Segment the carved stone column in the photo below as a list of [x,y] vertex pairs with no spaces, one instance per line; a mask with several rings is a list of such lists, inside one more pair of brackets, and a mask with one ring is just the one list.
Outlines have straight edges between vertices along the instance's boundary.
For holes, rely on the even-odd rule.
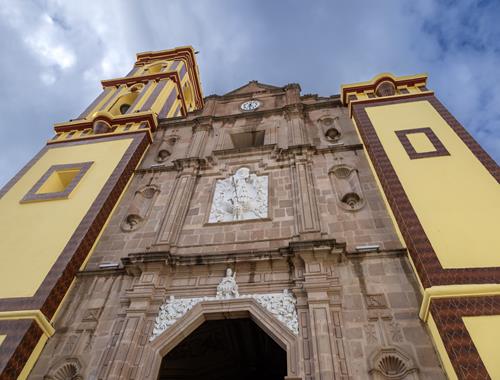
[[290,105],[285,114],[286,119],[288,123],[288,146],[291,147],[299,145],[303,145],[308,143],[307,133],[305,128],[304,113],[303,108],[304,106],[300,103]]
[[312,176],[311,163],[308,156],[309,152],[305,149],[299,149],[292,151],[290,157],[291,162],[290,167],[290,171],[295,215],[296,231],[301,239],[315,239],[320,237],[320,222],[313,178]]
[[108,356],[113,357],[110,362],[110,367],[101,371],[99,379],[134,379],[145,378],[152,375],[142,366],[145,361],[150,361],[150,353],[147,346],[154,322],[154,314],[157,310],[157,305],[165,296],[165,289],[160,284],[160,275],[162,263],[149,263],[147,267],[138,268],[137,265],[132,264],[132,272],[138,274],[131,289],[127,290],[121,302],[127,308],[116,318],[122,321],[117,324],[116,332],[112,334]]
[[303,297],[296,296],[298,300],[299,320],[302,335],[306,377],[309,372],[314,379],[333,379],[340,378],[338,364],[335,363],[337,356],[337,351],[335,337],[335,324],[331,310],[330,293],[332,282],[331,275],[328,270],[327,261],[331,260],[331,254],[340,254],[341,250],[336,251],[334,243],[328,241],[323,244],[311,242],[300,242],[292,246],[301,262],[295,265],[300,268],[298,273],[303,291]]
[[201,163],[199,159],[183,159],[174,161],[178,168],[179,172],[172,190],[167,209],[160,228],[156,243],[157,249],[168,250],[177,244],[180,234],[189,207],[189,203],[192,197]]
[[212,128],[210,124],[198,124],[198,123],[194,125],[192,139],[186,154],[186,158],[203,158],[204,148],[206,146],[209,134]]

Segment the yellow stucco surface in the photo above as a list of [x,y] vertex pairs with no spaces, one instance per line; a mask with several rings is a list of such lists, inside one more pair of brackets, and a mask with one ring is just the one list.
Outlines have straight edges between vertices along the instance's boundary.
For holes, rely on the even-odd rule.
[[[92,204],[131,142],[131,137],[114,141],[91,143],[75,146],[52,146],[0,200],[0,228],[2,235],[0,242],[0,298],[23,297],[33,296]],[[22,204],[19,202],[51,165],[92,161],[93,160],[94,163],[67,199],[36,202]]]
[[[500,241],[498,218],[500,214],[500,187],[496,181],[448,125],[427,100],[366,108],[367,113],[383,145],[411,203],[441,263],[444,268],[470,268],[500,266],[500,256],[498,252]],[[394,131],[430,127],[451,155],[411,160],[396,135]]]
[[435,149],[432,143],[427,136],[423,133],[414,133],[407,135],[407,137],[411,143],[417,153],[422,153],[431,152],[435,150]]
[[498,342],[500,342],[500,315],[493,315],[487,316],[464,317],[462,318],[465,325],[482,360],[489,374],[492,379],[500,379],[500,364],[498,346]]

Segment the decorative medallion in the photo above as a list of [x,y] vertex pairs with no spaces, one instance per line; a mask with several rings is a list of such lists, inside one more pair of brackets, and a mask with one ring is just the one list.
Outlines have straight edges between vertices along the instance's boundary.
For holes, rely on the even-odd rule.
[[150,341],[152,341],[183,316],[197,304],[201,302],[229,299],[235,299],[250,298],[254,299],[262,306],[296,335],[298,335],[298,319],[296,309],[296,300],[292,294],[285,288],[282,293],[258,294],[239,295],[238,286],[236,282],[236,273],[233,274],[232,270],[228,268],[226,271],[226,276],[222,279],[217,287],[217,292],[215,297],[203,297],[176,299],[173,295],[161,306],[157,317],[155,323]]
[[217,181],[211,208],[209,219],[209,223],[225,222],[267,218],[268,214],[268,175],[260,176],[250,173],[249,168],[240,168],[234,175],[228,178]]
[[244,102],[240,106],[241,110],[246,111],[252,111],[257,109],[261,104],[258,100],[252,100]]

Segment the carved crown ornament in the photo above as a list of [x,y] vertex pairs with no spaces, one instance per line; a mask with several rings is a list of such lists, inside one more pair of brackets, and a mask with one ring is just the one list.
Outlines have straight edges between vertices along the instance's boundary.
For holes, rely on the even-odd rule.
[[280,322],[284,325],[296,335],[298,335],[298,318],[296,308],[296,299],[288,289],[284,289],[282,293],[252,294],[240,295],[236,279],[236,274],[228,267],[225,275],[218,284],[215,297],[202,297],[177,299],[171,295],[160,308],[155,323],[150,341],[152,341],[166,330],[182,317],[197,304],[201,302],[207,302],[219,300],[242,299],[246,299],[250,298],[255,300]]

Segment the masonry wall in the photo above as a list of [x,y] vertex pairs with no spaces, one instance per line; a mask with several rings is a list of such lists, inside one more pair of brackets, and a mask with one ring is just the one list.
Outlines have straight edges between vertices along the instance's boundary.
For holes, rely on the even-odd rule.
[[[384,363],[397,363],[404,378],[444,378],[428,334],[418,318],[419,292],[403,248],[395,231],[368,165],[367,158],[345,109],[337,97],[300,96],[299,85],[276,87],[252,83],[226,95],[206,97],[205,108],[184,118],[161,122],[149,149],[84,270],[79,275],[69,299],[56,322],[56,334],[48,342],[31,375],[33,379],[48,375],[55,379],[63,367],[87,379],[136,379],[156,378],[155,368],[157,357],[149,340],[160,305],[172,294],[178,298],[213,296],[227,266],[236,271],[241,294],[280,292],[289,288],[296,298],[300,329],[292,359],[298,368],[288,370],[290,379],[341,379],[384,378]],[[242,166],[259,176],[267,175],[269,183],[268,218],[215,224],[208,222],[216,181],[230,177]],[[235,149],[232,134],[265,131],[264,142],[262,146]],[[243,112],[239,105],[249,99],[258,99],[262,105],[255,111]]]

